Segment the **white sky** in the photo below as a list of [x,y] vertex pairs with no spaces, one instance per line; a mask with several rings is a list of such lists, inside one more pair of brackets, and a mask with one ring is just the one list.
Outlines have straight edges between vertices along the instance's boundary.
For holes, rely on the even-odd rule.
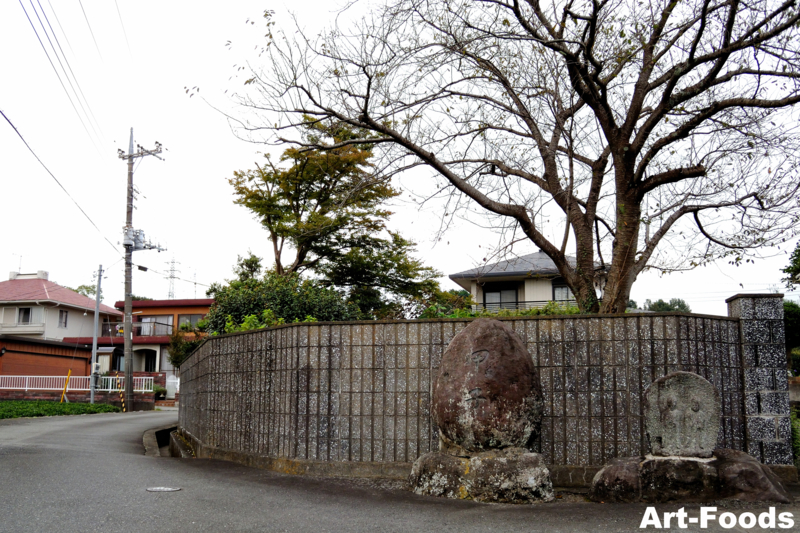
[[[0,116],[0,192],[3,228],[0,232],[0,280],[11,271],[49,270],[51,280],[71,287],[90,283],[99,263],[109,270],[104,281],[105,304],[123,299],[122,247],[117,245],[125,219],[126,164],[116,156],[118,147],[127,150],[130,127],[134,128],[134,142],[151,149],[158,140],[165,146],[164,162],[148,156],[139,162],[133,179],[140,193],[134,213],[134,226],[169,250],[136,252],[133,263],[150,267],[149,273],[134,270],[133,293],[154,298],[167,298],[169,281],[163,277],[173,256],[181,279],[175,281],[175,298],[204,297],[205,285],[231,277],[237,255],[250,251],[271,261],[267,235],[245,209],[232,203],[232,189],[226,180],[234,170],[251,168],[265,147],[236,139],[222,114],[211,107],[231,108],[228,93],[238,90],[245,78],[234,66],[259,61],[254,50],[264,32],[261,15],[265,6],[278,12],[278,24],[287,24],[289,8],[307,28],[317,28],[331,20],[336,1],[273,2],[227,1],[211,11],[196,2],[177,1],[85,0],[22,0],[0,2],[0,108],[43,162],[100,229],[96,230],[25,146],[10,125]],[[663,278],[653,274],[641,275],[631,294],[634,300],[681,297],[698,313],[726,314],[725,298],[739,292],[780,290],[780,269],[788,263],[787,255],[736,268],[725,263]],[[421,212],[409,203],[398,203],[391,226],[418,243],[419,256],[429,265],[447,274],[475,267],[496,238],[492,233],[465,223],[451,228],[438,244],[433,239],[439,225],[436,205]],[[39,8],[47,15],[84,97],[76,98],[36,16],[50,29]],[[29,15],[68,91],[62,87],[25,14]],[[399,185],[411,185],[424,176],[401,178]],[[184,88],[199,86],[199,96],[189,97]],[[517,248],[519,255],[536,251],[532,245]],[[443,288],[458,287],[442,277]]]

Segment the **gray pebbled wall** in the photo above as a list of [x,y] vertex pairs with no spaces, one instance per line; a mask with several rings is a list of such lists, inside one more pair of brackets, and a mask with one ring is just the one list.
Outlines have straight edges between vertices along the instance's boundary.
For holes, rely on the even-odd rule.
[[752,456],[766,464],[792,464],[791,435],[791,425],[789,417],[789,399],[782,294],[751,294],[747,295],[737,295],[727,299],[729,316],[739,318],[741,326],[741,337],[744,366],[746,432],[748,445],[746,451]]
[[[444,349],[455,334],[466,326],[468,320],[436,320],[386,323],[329,323],[288,325],[266,330],[209,338],[181,367],[180,428],[209,449],[226,450],[251,456],[329,462],[411,463],[420,455],[438,448],[438,437],[429,412],[432,384]],[[759,411],[759,422],[750,421],[748,429],[769,419],[775,432],[766,437],[750,430],[751,442],[746,441],[745,379],[756,367],[745,368],[740,338],[744,319],[671,313],[665,314],[512,318],[505,319],[522,338],[541,375],[545,404],[541,435],[534,444],[548,464],[600,466],[614,457],[644,454],[650,452],[643,425],[642,394],[652,381],[672,371],[694,371],[712,382],[720,392],[723,406],[717,446],[752,451],[757,436],[766,450],[779,440],[789,405],[768,408],[780,413]],[[775,464],[790,464],[790,455],[765,453],[759,458]],[[757,391],[766,410],[772,389]],[[771,367],[772,387],[780,366]]]

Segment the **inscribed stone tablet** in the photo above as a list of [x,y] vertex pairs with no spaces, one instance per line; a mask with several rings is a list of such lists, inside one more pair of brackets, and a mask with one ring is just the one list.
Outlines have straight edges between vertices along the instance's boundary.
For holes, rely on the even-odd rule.
[[650,385],[644,394],[645,424],[654,456],[710,457],[716,445],[720,420],[720,396],[716,388],[708,381],[696,374],[688,372],[674,372],[660,378]]

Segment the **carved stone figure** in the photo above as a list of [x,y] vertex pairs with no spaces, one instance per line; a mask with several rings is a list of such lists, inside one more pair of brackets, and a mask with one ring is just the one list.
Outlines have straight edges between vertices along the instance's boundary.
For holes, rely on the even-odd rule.
[[455,445],[467,451],[475,451],[511,447],[527,448],[531,440],[538,434],[542,413],[542,395],[538,374],[522,341],[509,327],[497,320],[477,319],[455,337],[444,353],[433,391],[433,414],[445,448]]
[[722,499],[790,503],[792,498],[772,471],[744,452],[727,449],[714,449],[719,428],[720,404],[719,393],[713,385],[699,375],[686,372],[675,372],[660,378],[650,385],[644,395],[645,423],[653,454],[643,457],[615,458],[595,475],[589,495],[591,500],[606,502],[711,502]]
[[644,395],[645,422],[653,455],[662,456],[711,457],[717,441],[720,412],[720,394],[712,384],[697,374],[686,372],[674,372],[660,378],[650,385]]

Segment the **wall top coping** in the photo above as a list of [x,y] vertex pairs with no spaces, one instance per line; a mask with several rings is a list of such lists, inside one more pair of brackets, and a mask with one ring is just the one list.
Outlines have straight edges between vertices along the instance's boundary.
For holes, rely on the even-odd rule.
[[484,318],[489,318],[504,321],[533,320],[605,319],[622,318],[633,318],[679,317],[712,319],[733,322],[739,322],[741,318],[735,317],[679,312],[644,312],[640,313],[592,314],[557,315],[510,316],[418,319],[392,320],[331,321],[289,323],[260,329],[241,331],[218,335],[209,335],[203,338],[203,342],[194,350],[197,350],[206,343],[214,340],[259,332],[298,327],[321,326],[379,325],[408,324],[462,323]]
[[741,299],[750,298],[750,299],[757,298],[759,299],[764,298],[783,298],[785,294],[781,293],[741,293],[730,297],[725,300],[726,303],[730,303],[732,301],[737,299]]

